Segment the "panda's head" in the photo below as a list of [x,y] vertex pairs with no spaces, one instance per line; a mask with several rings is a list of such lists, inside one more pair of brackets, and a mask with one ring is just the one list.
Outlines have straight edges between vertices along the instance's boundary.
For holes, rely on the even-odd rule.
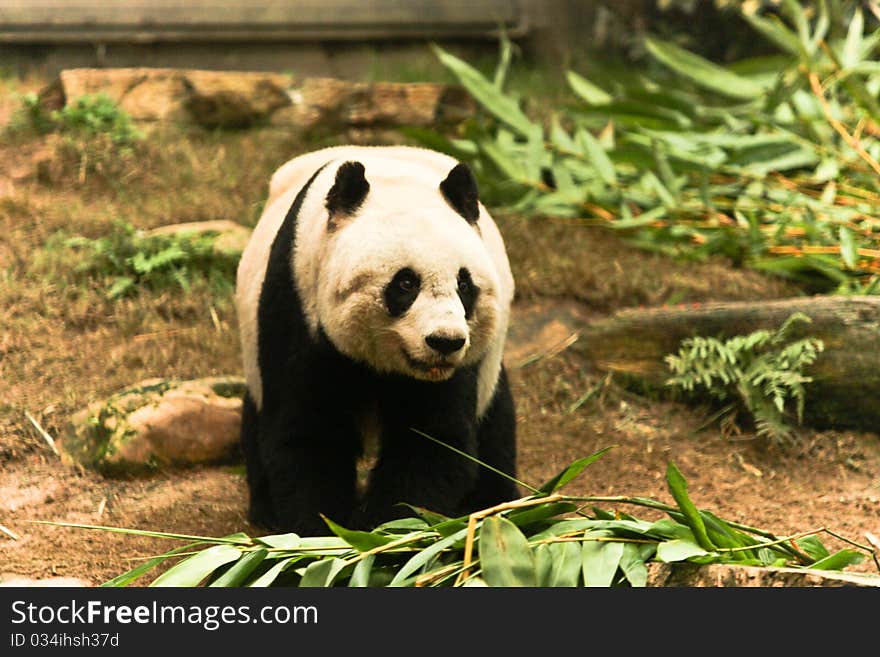
[[395,373],[427,381],[440,381],[450,378],[458,368],[480,362],[496,339],[503,310],[498,275],[481,235],[478,195],[475,180],[466,165],[459,164],[441,177],[413,169],[367,171],[359,161],[341,163],[323,205],[327,213],[315,279],[317,322],[337,349],[378,371]]

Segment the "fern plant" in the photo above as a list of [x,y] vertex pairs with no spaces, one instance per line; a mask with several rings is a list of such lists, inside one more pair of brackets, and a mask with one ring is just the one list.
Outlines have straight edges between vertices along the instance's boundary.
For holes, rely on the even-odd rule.
[[738,401],[728,407],[732,412],[740,403],[754,420],[757,434],[779,443],[792,442],[795,436],[794,429],[787,420],[789,402],[793,402],[798,423],[802,422],[805,400],[804,385],[813,379],[803,373],[804,368],[813,363],[824,348],[822,341],[811,336],[789,342],[790,329],[797,323],[810,323],[811,319],[801,312],[793,313],[777,330],[759,330],[746,335],[738,335],[723,341],[712,337],[697,336],[683,340],[677,354],[666,355],[665,361],[673,374],[666,383],[688,392],[703,389],[721,402],[733,397]]
[[194,278],[201,277],[221,292],[231,290],[239,254],[219,251],[213,247],[218,234],[211,232],[193,234],[145,235],[127,222],[118,221],[106,236],[96,239],[79,236],[65,239],[64,246],[82,251],[84,257],[76,268],[76,273],[91,278],[109,278],[111,283],[106,295],[112,299],[133,295],[142,287],[154,290],[177,286],[186,292]]

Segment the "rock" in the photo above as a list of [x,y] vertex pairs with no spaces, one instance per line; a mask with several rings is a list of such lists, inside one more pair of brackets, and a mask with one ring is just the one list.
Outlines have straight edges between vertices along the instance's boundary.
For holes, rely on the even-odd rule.
[[871,587],[880,588],[880,576],[864,573],[828,571],[792,568],[767,568],[726,564],[713,564],[703,565],[688,563],[649,563],[647,586],[652,587],[844,587]]
[[277,73],[220,71],[156,68],[129,68],[101,69],[82,68],[63,70],[56,81],[41,93],[41,104],[47,109],[58,109],[85,95],[106,94],[136,121],[171,121],[190,122],[209,128],[242,128],[267,119],[276,110],[291,103],[287,90],[292,84],[292,76]]
[[80,578],[68,577],[57,577],[42,579],[34,579],[14,574],[0,574],[0,587],[91,587],[92,584]]
[[272,123],[278,125],[291,125],[304,130],[316,128],[412,126],[432,126],[459,122],[472,115],[475,108],[472,98],[460,87],[435,83],[400,83],[384,82],[368,83],[352,82],[331,78],[308,78],[290,92],[292,105],[273,114]]
[[226,255],[240,255],[246,246],[252,231],[248,228],[230,220],[210,220],[212,221],[191,222],[172,224],[156,228],[147,232],[146,236],[171,235],[182,235],[186,234],[197,235],[208,233],[216,233],[217,237],[213,245],[216,252]]
[[146,380],[90,406],[72,417],[68,429],[58,445],[65,462],[73,462],[110,474],[147,472],[160,467],[230,462],[237,456],[242,396],[244,391],[243,379],[235,377],[213,377],[188,381]]
[[105,69],[78,68],[63,70],[55,81],[40,93],[40,103],[47,110],[57,110],[85,95],[106,94],[136,121],[172,121],[197,124],[209,128],[241,128],[265,121],[302,130],[348,127],[434,126],[459,122],[473,114],[475,105],[468,93],[459,86],[435,83],[354,82],[331,78],[305,78],[299,81],[290,75],[276,73],[157,68],[127,68]]

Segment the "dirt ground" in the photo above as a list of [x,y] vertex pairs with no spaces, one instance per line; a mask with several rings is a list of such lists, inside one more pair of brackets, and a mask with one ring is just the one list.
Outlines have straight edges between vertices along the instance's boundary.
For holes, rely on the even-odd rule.
[[[195,285],[186,293],[172,289],[111,303],[103,294],[102,281],[84,280],[69,273],[76,263],[48,246],[57,232],[98,236],[119,216],[142,228],[180,221],[232,218],[251,225],[257,215],[270,172],[287,158],[313,145],[275,130],[224,134],[190,133],[156,134],[129,159],[85,175],[76,151],[46,136],[18,134],[0,140],[0,406],[0,523],[18,537],[0,533],[0,576],[75,577],[95,585],[174,545],[167,541],[33,523],[40,519],[215,536],[241,531],[259,533],[245,518],[246,489],[241,468],[234,464],[163,471],[146,478],[113,479],[60,463],[25,414],[30,413],[52,436],[61,437],[70,413],[131,383],[150,377],[190,377],[240,373],[237,330],[229,298]],[[825,527],[864,545],[866,531],[880,536],[880,435],[866,433],[802,430],[798,447],[778,448],[747,433],[722,433],[716,424],[703,427],[711,410],[640,397],[607,380],[598,394],[572,412],[573,403],[605,378],[583,364],[573,337],[581,324],[627,306],[714,300],[775,298],[803,293],[792,286],[717,262],[679,262],[633,250],[618,236],[569,222],[502,216],[498,219],[507,244],[518,288],[507,356],[518,413],[520,479],[537,485],[575,459],[607,446],[616,446],[566,489],[572,494],[646,496],[672,502],[662,478],[668,461],[674,461],[687,479],[695,503],[723,517],[784,534]],[[12,96],[27,86],[20,81],[0,94],[0,126],[12,116]],[[621,508],[642,517],[653,517],[642,509]],[[827,538],[829,548],[844,547],[839,540]],[[873,570],[868,560],[852,570]]]

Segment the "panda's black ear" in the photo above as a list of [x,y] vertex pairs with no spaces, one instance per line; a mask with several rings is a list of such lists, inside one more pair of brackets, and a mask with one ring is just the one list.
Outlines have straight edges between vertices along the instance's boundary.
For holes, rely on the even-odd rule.
[[365,168],[360,162],[352,161],[347,161],[340,166],[337,171],[334,184],[327,194],[325,205],[331,217],[342,215],[350,215],[357,211],[369,192],[370,186],[365,177]]
[[459,163],[451,170],[446,179],[441,182],[439,188],[445,199],[454,210],[472,224],[476,223],[479,217],[478,192],[476,181],[469,167],[465,164]]

